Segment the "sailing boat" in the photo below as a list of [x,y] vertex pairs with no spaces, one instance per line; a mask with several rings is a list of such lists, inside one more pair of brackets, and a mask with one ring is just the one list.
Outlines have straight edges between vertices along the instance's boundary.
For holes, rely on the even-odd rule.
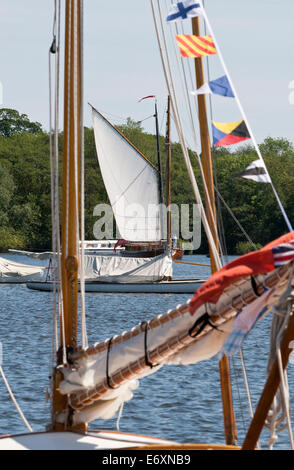
[[48,267],[34,266],[16,262],[6,258],[0,257],[0,283],[12,283],[14,284],[25,283],[31,280],[39,280],[43,279],[45,270],[48,270]]
[[[163,205],[159,200],[158,191],[158,177],[159,170],[100,113],[91,104],[97,153],[102,175],[121,238],[126,241],[125,252],[114,256],[99,256],[87,254],[85,258],[85,292],[161,293],[193,293],[205,281],[201,278],[188,279],[172,277],[172,247],[168,245],[164,235],[163,218],[161,212]],[[42,280],[34,280],[27,283],[27,287],[34,290],[51,291],[55,283],[48,276]],[[135,250],[140,250],[145,247],[148,252],[144,256],[138,251],[130,253],[130,249]]]
[[129,331],[88,347],[85,335],[83,300],[81,313],[82,345],[78,345],[78,278],[79,262],[83,263],[83,242],[80,255],[78,237],[79,229],[78,190],[84,186],[79,184],[82,131],[82,77],[81,62],[82,2],[78,0],[66,0],[65,92],[64,120],[65,140],[63,175],[63,220],[61,265],[62,271],[62,295],[59,303],[57,362],[52,374],[52,409],[50,429],[45,432],[0,437],[0,449],[142,449],[237,449],[234,418],[228,398],[230,383],[226,361],[221,360],[220,367],[225,425],[226,445],[204,444],[180,444],[159,439],[116,432],[88,430],[88,423],[100,417],[106,418],[113,415],[125,400],[129,400],[138,384],[137,380],[157,371],[165,364],[188,364],[204,360],[220,352],[226,354],[232,346],[240,348],[240,334],[249,332],[258,319],[275,307],[282,320],[282,341],[277,341],[276,358],[271,365],[271,371],[243,446],[244,449],[254,449],[260,433],[280,383],[284,381],[284,372],[291,349],[289,343],[294,340],[293,291],[294,232],[290,232],[258,251],[237,259],[215,272],[210,279],[201,286],[189,302],[139,325]]

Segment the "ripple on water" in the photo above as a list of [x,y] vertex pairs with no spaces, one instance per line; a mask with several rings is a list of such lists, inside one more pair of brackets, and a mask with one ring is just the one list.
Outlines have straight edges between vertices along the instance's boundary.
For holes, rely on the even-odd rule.
[[[187,366],[168,366],[161,369],[154,375],[141,380],[139,388],[135,390],[133,399],[125,404],[120,422],[120,431],[153,435],[181,442],[224,442],[219,374],[217,357],[198,364]],[[51,320],[52,297],[50,293],[31,291],[22,285],[0,285],[0,340],[3,345],[3,367],[13,391],[26,417],[35,431],[43,430],[50,420],[50,407],[45,399],[46,389],[49,385],[51,340],[52,325]],[[86,298],[88,339],[90,344],[112,336],[156,315],[185,302],[189,295],[89,294]],[[253,405],[256,406],[265,381],[264,374],[269,346],[270,316],[257,325],[247,338],[244,348],[244,354],[252,396]],[[240,445],[249,423],[245,389],[242,383],[242,372],[238,355],[232,363],[232,384]],[[0,433],[13,433],[22,432],[26,430],[11,401],[0,379]],[[197,268],[177,264],[178,275],[193,276],[208,276],[208,270],[202,271]],[[97,420],[90,425],[94,428],[116,429],[116,417],[107,421]],[[287,430],[280,435],[276,448],[288,448]],[[187,261],[207,263],[207,257],[186,257]],[[294,386],[293,366],[289,366],[290,391]],[[263,432],[262,444],[266,444],[268,433]],[[242,410],[238,409],[241,400]]]

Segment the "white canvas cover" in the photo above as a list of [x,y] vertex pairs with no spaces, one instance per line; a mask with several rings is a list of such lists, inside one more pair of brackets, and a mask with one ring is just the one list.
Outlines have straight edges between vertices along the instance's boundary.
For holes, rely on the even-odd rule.
[[157,170],[99,113],[94,108],[92,112],[96,147],[98,159],[104,183],[112,208],[121,238],[131,241],[159,241],[162,237],[162,229],[160,219]]
[[1,257],[0,260],[0,282],[22,283],[33,280],[42,280],[44,273],[44,268],[39,266],[26,265],[9,260]]
[[92,280],[98,280],[102,282],[118,282],[131,283],[154,282],[172,277],[172,258],[164,254],[153,258],[144,258],[117,256],[96,256],[86,255],[84,260],[85,272],[85,278],[87,281]]

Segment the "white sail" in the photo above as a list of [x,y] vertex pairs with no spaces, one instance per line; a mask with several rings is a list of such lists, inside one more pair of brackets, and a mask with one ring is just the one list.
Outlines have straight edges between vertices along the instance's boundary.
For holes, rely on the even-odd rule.
[[130,143],[97,111],[93,108],[92,113],[95,138],[98,159],[103,179],[121,237],[130,241],[157,241],[163,238],[162,235],[159,208],[158,181],[158,173],[155,167]]

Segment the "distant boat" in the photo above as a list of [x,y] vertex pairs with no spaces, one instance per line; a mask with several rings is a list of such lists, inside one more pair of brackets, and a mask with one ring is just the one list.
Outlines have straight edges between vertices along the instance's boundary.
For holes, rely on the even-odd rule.
[[[239,351],[246,336],[266,314],[274,311],[270,360],[268,364],[269,373],[246,436],[242,448],[248,450],[256,449],[261,431],[265,425],[270,429],[269,446],[276,440],[278,431],[288,428],[290,448],[294,448],[290,415],[290,403],[285,370],[294,342],[294,301],[293,284],[294,262],[294,231],[290,232],[257,251],[236,259],[224,266],[219,266],[218,259],[216,222],[212,216],[210,230],[204,213],[203,220],[211,252],[212,275],[186,303],[142,321],[132,328],[88,346],[83,282],[80,283],[81,295],[78,299],[79,269],[84,267],[84,256],[79,244],[84,200],[79,191],[83,188],[82,157],[82,131],[83,127],[82,78],[82,20],[83,2],[79,0],[66,0],[65,28],[64,131],[63,162],[62,234],[61,253],[56,257],[58,269],[52,305],[52,365],[50,376],[51,421],[43,432],[0,436],[0,450],[28,449],[103,450],[114,452],[119,449],[155,451],[151,454],[162,462],[168,451],[178,451],[183,463],[191,463],[183,460],[183,452],[194,450],[239,450],[237,443],[236,415],[232,404],[231,379],[228,355]],[[220,354],[219,366],[220,380],[208,394],[216,401],[222,399],[223,409],[215,417],[216,422],[223,413],[225,443],[216,444],[206,441],[205,436],[209,423],[195,408],[191,410],[191,421],[202,430],[201,442],[180,443],[136,434],[88,429],[89,423],[101,419],[109,419],[122,410],[123,404],[131,399],[140,379],[155,373],[165,365],[176,365],[180,367],[209,359]],[[195,369],[195,391],[201,408],[201,394],[205,393],[205,374],[211,374],[208,362],[202,369]],[[163,253],[162,259],[150,258],[148,276],[157,276],[161,268],[168,267]],[[172,4],[171,17],[187,17],[183,2]],[[139,423],[141,416],[152,412],[152,399],[146,405],[132,411]],[[205,123],[203,136],[209,145],[208,130],[203,108],[198,111],[202,129]],[[89,256],[87,270],[105,269],[93,257]],[[199,38],[199,17],[193,17],[192,24],[197,46]],[[196,76],[203,82],[202,57],[196,59]],[[254,369],[254,384],[264,384],[264,369],[260,374]],[[33,363],[30,373],[40,377],[39,365]],[[119,305],[113,315],[126,315],[126,304],[122,310]],[[193,7],[202,14],[206,15],[200,0]],[[204,36],[203,46],[212,49],[210,37]],[[246,367],[243,368],[246,390],[250,398]],[[159,378],[159,394],[169,394]],[[106,322],[106,316],[97,302],[100,320]],[[125,258],[124,263],[136,263],[138,258]],[[181,410],[177,405],[176,397],[173,397],[177,413],[181,416]],[[115,257],[106,257],[109,265],[115,262]],[[258,350],[268,349],[262,340]],[[154,223],[152,236],[151,241],[158,227]],[[193,174],[189,171],[190,181],[194,184]],[[215,198],[208,194],[212,206]],[[180,419],[180,427],[188,425]],[[136,309],[135,301],[129,308]],[[202,145],[202,158],[206,149]],[[168,417],[172,419],[173,412],[169,412]],[[187,407],[192,408],[187,398]],[[110,275],[106,268],[104,275]],[[208,173],[206,181],[211,181]],[[30,314],[25,317],[30,322]]]
[[6,258],[0,257],[0,283],[9,283],[16,284],[25,283],[32,280],[41,280],[44,276],[44,271],[48,269],[45,267],[36,266],[18,263]]
[[[163,293],[193,293],[206,280],[201,277],[192,279],[179,278],[173,279],[173,273],[172,260],[174,256],[181,257],[183,250],[179,250],[163,237],[164,232],[163,219],[159,210],[160,204],[158,185],[159,170],[117,129],[98,111],[92,106],[92,112],[97,153],[102,175],[121,238],[117,242],[106,240],[84,242],[85,258],[85,292]],[[26,287],[36,290],[49,291],[53,289],[54,284],[51,271],[42,280],[28,282]],[[134,210],[134,215],[123,210],[133,205],[140,211],[139,216]],[[150,206],[155,211],[150,214]],[[119,257],[115,252],[120,249]]]
[[[130,256],[126,257],[121,255],[113,256],[108,254],[104,255],[90,255],[88,254],[84,256],[84,264],[85,292],[146,293],[192,293],[206,280],[201,278],[195,279],[174,279],[171,277],[172,269],[172,259],[164,254],[150,258]],[[52,269],[47,271],[42,280],[32,280],[27,283],[27,287],[34,290],[50,291],[54,288],[57,271]]]

